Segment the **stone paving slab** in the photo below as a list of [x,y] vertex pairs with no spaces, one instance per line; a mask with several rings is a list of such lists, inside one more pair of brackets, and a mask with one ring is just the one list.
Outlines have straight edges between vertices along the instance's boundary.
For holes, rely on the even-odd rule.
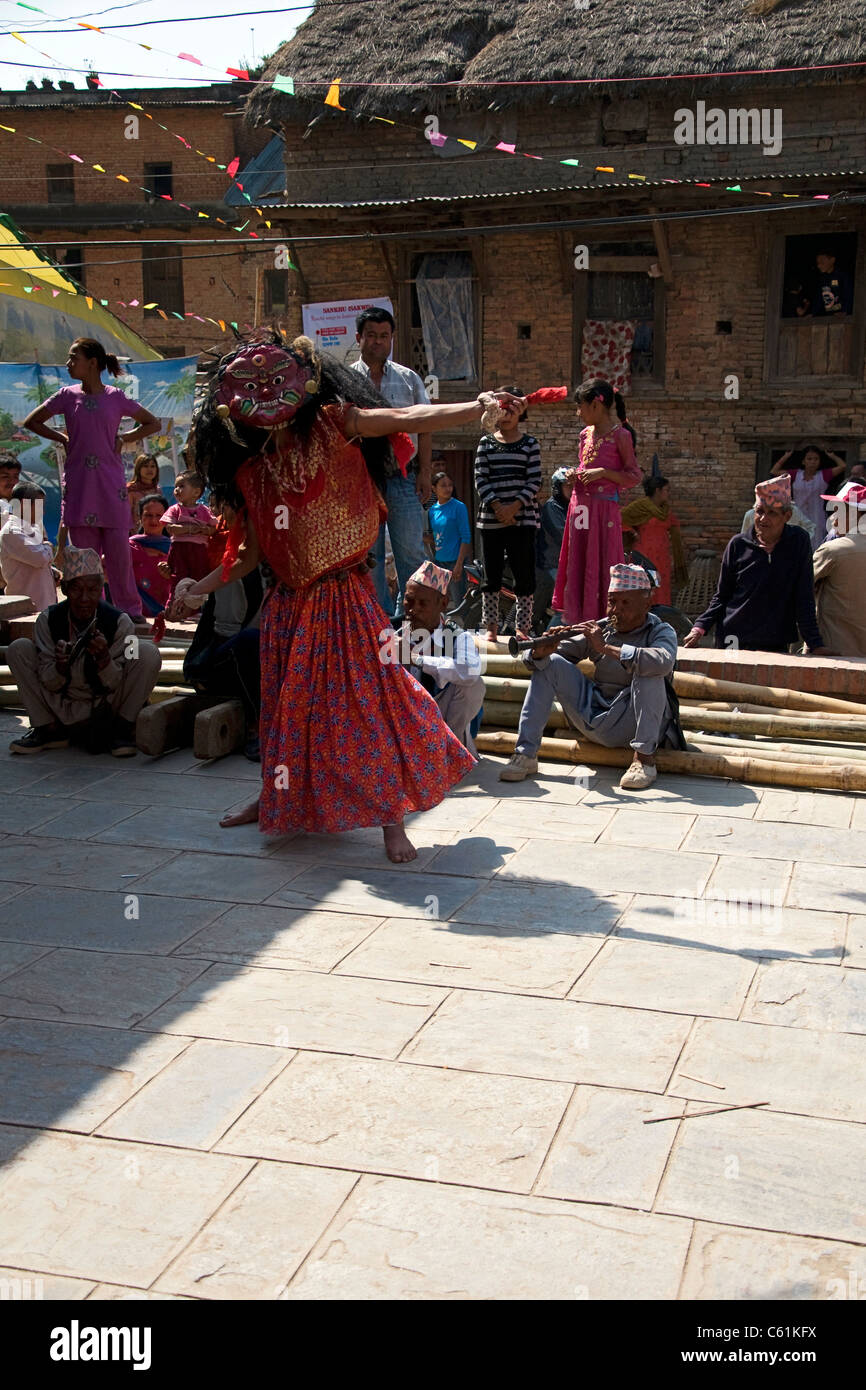
[[43,803],[51,807],[51,816],[37,826],[37,833],[59,839],[85,840],[98,836],[101,832],[115,827],[136,815],[137,807],[126,803],[81,801],[74,803],[58,798]]
[[714,896],[710,888],[703,898],[637,896],[621,917],[613,932],[614,939],[634,940],[758,957],[802,960],[823,963],[841,963],[845,947],[846,916],[839,913],[810,912],[775,905],[771,898],[748,901],[744,893],[739,897]]
[[423,920],[389,919],[336,967],[339,974],[367,976],[384,980],[405,980],[470,988],[502,990],[519,994],[563,997],[602,945],[602,938],[434,922]]
[[850,826],[857,807],[866,803],[842,793],[801,791],[788,789],[763,788],[755,819],[760,821],[767,820],[800,827],[829,826],[845,829]]
[[640,792],[624,791],[618,787],[620,772],[615,775],[606,771],[600,771],[594,780],[582,803],[585,807],[622,808],[649,806],[655,812],[692,813],[749,819],[754,818],[764,790],[708,778],[670,777],[662,776],[652,787]]
[[676,1015],[555,1000],[515,998],[493,993],[454,991],[402,1054],[403,1059],[444,1067],[658,1091],[664,1091],[693,1021]]
[[[304,859],[294,863],[286,859],[227,856],[205,853],[181,853],[150,873],[145,873],[135,883],[135,890],[173,898],[177,896],[222,901],[227,905],[234,903],[257,903],[276,893],[309,865]],[[136,852],[134,865],[139,866],[141,854],[158,855],[156,850]],[[116,860],[120,857],[117,848],[105,847],[104,852]]]
[[59,1134],[42,1133],[9,1127],[0,1130],[0,1203],[5,1214],[0,1231],[0,1258],[5,1264],[77,1278],[147,1287],[181,1251],[251,1169],[250,1160]]
[[363,1178],[335,1222],[287,1290],[287,1298],[310,1300],[390,1299],[395,1300],[595,1300],[645,1298],[675,1299],[691,1232],[691,1223],[632,1211],[383,1178]]
[[[169,913],[164,899],[135,892],[105,892],[86,889],[57,888],[49,889],[21,885],[19,895],[4,907],[0,921],[0,937],[51,947],[74,947],[100,951],[163,955],[180,946],[197,932],[227,911],[224,903],[174,897]],[[126,886],[131,891],[132,879]]]
[[367,938],[384,920],[381,916],[362,916],[350,913],[308,911],[261,905],[233,906],[219,918],[177,947],[175,955],[187,954],[221,963],[328,972]]
[[696,1224],[680,1295],[684,1299],[724,1300],[817,1301],[862,1298],[866,1287],[866,1250],[861,1246],[700,1223]]
[[204,1226],[196,1238],[160,1278],[156,1286],[161,1292],[219,1299],[273,1300],[280,1297],[304,1258],[337,1213],[359,1179],[355,1174],[318,1167],[260,1161],[232,1194],[228,1201]]
[[24,837],[6,836],[0,856],[0,880],[45,886],[92,888],[125,892],[143,876],[166,865],[174,856],[164,850],[138,848],[133,855],[119,854],[116,848],[87,842],[68,842],[64,840],[31,836]]
[[[361,878],[348,869],[344,872],[330,867],[305,867],[283,887],[268,898],[268,905],[309,909],[313,908],[381,916],[419,917],[426,912],[437,919],[446,920],[476,892],[477,884],[467,877],[449,876],[426,872],[400,873],[397,865],[388,870],[380,869],[377,860],[376,868],[366,868]],[[269,868],[287,861],[275,858]]]
[[0,1121],[4,1123],[90,1133],[187,1047],[186,1040],[156,1036],[139,1045],[127,1030],[31,1020],[8,1019],[0,1027]]
[[770,1108],[799,1114],[866,1123],[866,1049],[859,1038],[795,1028],[768,1027],[745,1021],[700,1020],[690,1038],[669,1089],[669,1094],[724,1104],[746,1104],[756,1100],[767,1100]]
[[613,893],[601,896],[590,890],[572,887],[512,882],[499,878],[483,887],[451,915],[451,921],[502,927],[512,927],[539,932],[552,931],[561,933],[605,935],[613,929],[630,900],[630,895]]
[[774,962],[759,969],[752,992],[743,1017],[756,1022],[779,1024],[789,1027],[818,1029],[832,1033],[866,1034],[866,976],[860,972],[823,966],[804,966],[798,963]]
[[0,981],[13,976],[26,967],[39,960],[47,952],[37,947],[23,944],[4,942],[0,944]]
[[846,947],[845,964],[850,967],[866,968],[866,916],[856,916],[852,915],[849,920],[849,926]]
[[527,839],[551,839],[592,843],[607,827],[613,818],[613,811],[608,809],[587,808],[585,800],[577,805],[531,801],[525,802],[512,798],[498,803],[492,810],[488,802],[488,814],[477,829],[482,833],[517,836]]
[[862,1179],[866,1157],[866,1127],[832,1121],[750,1111],[742,1111],[684,1120],[656,1201],[656,1211],[713,1222],[862,1243],[866,1240],[866,1217],[862,1205]]
[[[263,838],[256,825],[245,825],[227,829],[218,826],[219,810],[169,806],[160,807],[158,817],[151,808],[141,809],[126,807],[126,815],[107,828],[96,833],[93,838],[98,843],[121,847],[148,846],[189,853],[197,850],[233,856],[238,855],[265,857],[273,853],[277,842]],[[226,803],[231,806],[233,797]],[[231,788],[232,795],[238,788]]]
[[780,824],[773,821],[755,821],[747,825],[741,821],[712,817],[699,817],[683,847],[691,852],[717,853],[723,855],[753,856],[760,859],[776,859],[846,866],[860,866],[863,861],[863,838],[858,832],[840,828],[798,823]]
[[[4,786],[4,794],[0,800],[0,829],[3,833],[18,835],[25,834],[57,816],[59,808],[51,800],[34,796],[26,792],[9,792]],[[63,815],[69,819],[74,818],[77,808],[85,803],[73,801],[65,801]]]
[[680,1114],[686,1106],[667,1097],[629,1091],[578,1086],[534,1190],[539,1195],[650,1210],[676,1134],[676,1123],[646,1123],[648,1119]]
[[196,1040],[172,1060],[131,1099],[99,1126],[99,1133],[108,1137],[197,1149],[209,1149],[295,1054],[289,1051],[208,1040]]
[[669,810],[663,811],[637,806],[618,810],[601,838],[601,844],[616,844],[630,847],[638,843],[645,848],[674,851],[680,847],[695,821],[694,815],[679,814]]
[[[794,906],[806,906],[788,895],[794,864],[790,861],[749,858],[724,854],[720,855],[703,894],[709,898],[725,897],[738,901],[745,897],[751,901]],[[826,911],[843,911],[828,900],[811,905]],[[683,883],[679,892],[690,892]],[[670,881],[681,883],[681,876]]]
[[218,1144],[219,1152],[415,1177],[526,1193],[537,1175],[570,1096],[572,1087],[558,1083],[470,1073],[324,1054],[300,1053]]
[[790,905],[801,908],[861,914],[866,908],[866,868],[845,867],[841,869],[835,865],[808,863],[795,863],[786,902]]
[[445,997],[445,991],[410,984],[375,981],[279,969],[232,968],[217,964],[145,1021],[145,1029],[229,1041],[261,1044],[271,1047],[337,1051],[375,1057],[396,1057]]
[[674,882],[684,882],[697,894],[704,887],[716,863],[714,855],[676,854],[631,847],[627,850],[611,845],[576,846],[569,852],[564,853],[561,845],[553,841],[530,840],[499,874],[503,878],[557,883],[598,892],[663,893]]
[[86,1281],[27,1270],[10,1268],[0,1268],[0,1301],[28,1301],[32,1299],[50,1301],[80,1301],[88,1297],[97,1286],[91,1281]]
[[40,1019],[128,1028],[141,1020],[208,968],[208,962],[155,956],[58,949],[20,970],[0,984],[0,1013],[11,1017]]
[[602,1003],[685,1014],[736,1018],[740,1012],[756,969],[754,961],[736,955],[685,949],[642,941],[614,939],[606,941],[601,950],[573,988],[569,997],[589,1002]]

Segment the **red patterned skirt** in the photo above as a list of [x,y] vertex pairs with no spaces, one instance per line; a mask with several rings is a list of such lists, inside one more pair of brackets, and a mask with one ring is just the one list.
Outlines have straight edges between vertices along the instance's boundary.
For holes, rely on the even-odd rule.
[[435,807],[474,764],[473,758],[447,728],[434,701],[405,667],[380,662],[380,634],[388,626],[368,576],[357,571],[293,592],[277,587],[264,608],[261,633],[262,701],[260,728],[262,779],[259,825],[264,834],[276,835],[292,831],[331,832],[399,823],[406,814]]

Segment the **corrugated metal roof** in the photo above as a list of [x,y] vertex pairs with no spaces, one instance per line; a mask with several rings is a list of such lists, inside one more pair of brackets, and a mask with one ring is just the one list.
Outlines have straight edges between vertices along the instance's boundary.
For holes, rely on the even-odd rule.
[[[709,185],[717,191],[730,187],[724,179],[708,180],[634,179],[584,183],[565,183],[534,188],[524,188],[488,193],[475,192],[449,195],[419,195],[415,197],[350,201],[281,202],[259,197],[256,201],[271,208],[319,210],[333,208],[345,208],[398,207],[421,203],[444,203],[511,198],[577,191],[599,191],[664,187],[699,188]],[[827,171],[805,174],[796,173],[767,176],[745,175],[733,180],[739,184],[775,184],[782,181],[806,184],[831,178],[866,177],[866,170]]]
[[238,182],[243,187],[243,193],[233,184],[225,194],[225,204],[239,207],[248,206],[250,201],[257,205],[280,206],[284,204],[269,201],[278,195],[284,199],[286,195],[286,171],[283,135],[279,134],[274,136],[237,176]]

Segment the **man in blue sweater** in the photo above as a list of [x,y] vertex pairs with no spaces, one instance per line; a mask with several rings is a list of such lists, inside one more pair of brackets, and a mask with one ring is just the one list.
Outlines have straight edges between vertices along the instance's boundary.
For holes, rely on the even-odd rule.
[[793,512],[789,476],[783,475],[756,485],[754,524],[750,533],[733,536],[725,551],[716,591],[706,611],[699,617],[681,645],[694,648],[705,634],[715,626],[715,647],[786,653],[800,635],[810,655],[830,655],[822,641],[816,617],[811,544],[805,531],[789,524]]

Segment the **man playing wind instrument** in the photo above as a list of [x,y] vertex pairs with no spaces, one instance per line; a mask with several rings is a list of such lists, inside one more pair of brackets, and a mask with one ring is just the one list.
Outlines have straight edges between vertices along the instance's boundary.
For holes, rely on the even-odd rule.
[[[658,746],[685,747],[677,720],[676,698],[669,680],[675,666],[677,639],[674,629],[650,611],[652,591],[647,573],[640,565],[618,564],[611,566],[606,620],[580,623],[576,629],[550,629],[523,658],[533,675],[521,712],[516,751],[500,774],[501,781],[519,781],[538,771],[537,753],[555,698],[580,736],[606,747],[632,747],[634,759],[619,783],[623,789],[640,790],[649,787],[656,778],[655,755]],[[595,664],[595,678],[585,677],[576,664],[586,657]]]

